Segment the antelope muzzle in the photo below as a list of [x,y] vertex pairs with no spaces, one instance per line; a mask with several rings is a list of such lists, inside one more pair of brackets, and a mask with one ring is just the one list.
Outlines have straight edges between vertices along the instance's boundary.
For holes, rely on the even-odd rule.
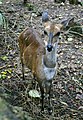
[[53,33],[49,33],[48,38],[49,36],[48,45],[47,43],[47,48],[48,52],[51,52],[53,49],[52,40],[53,42]]

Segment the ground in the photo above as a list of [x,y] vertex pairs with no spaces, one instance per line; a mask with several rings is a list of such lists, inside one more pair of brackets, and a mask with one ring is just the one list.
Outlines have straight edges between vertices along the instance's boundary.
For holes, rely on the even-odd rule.
[[[62,4],[60,3],[58,4],[53,2],[53,0],[32,0],[28,2],[27,1],[27,5],[23,5],[23,1],[21,0],[4,0],[3,4],[0,5],[1,9],[1,11],[5,17],[7,25],[3,27],[5,28],[0,29],[0,98],[0,106],[4,103],[4,106],[0,108],[3,114],[6,116],[2,118],[0,114],[1,120],[7,120],[5,119],[12,120],[60,120],[82,120],[83,118],[83,80],[83,36],[72,34],[62,35],[62,39],[59,44],[58,53],[58,65],[57,76],[53,79],[52,96],[51,98],[52,100],[53,113],[49,116],[47,109],[47,100],[45,103],[45,110],[42,114],[40,110],[41,106],[40,99],[36,98],[37,99],[32,99],[28,94],[28,92],[32,89],[32,84],[31,84],[34,78],[29,69],[26,68],[26,74],[25,72],[26,79],[24,82],[22,79],[21,67],[18,43],[18,37],[21,31],[27,26],[33,27],[36,29],[43,35],[43,27],[41,17],[42,11],[47,10],[49,14],[51,21],[56,21],[54,22],[59,23],[63,20],[70,17],[74,17],[76,22],[80,21],[81,25],[83,22],[82,16],[83,14],[83,10],[82,6],[78,5],[70,5],[67,3]],[[5,108],[5,104],[7,109],[3,110],[2,109]],[[5,101],[7,103],[5,103],[1,101]]]

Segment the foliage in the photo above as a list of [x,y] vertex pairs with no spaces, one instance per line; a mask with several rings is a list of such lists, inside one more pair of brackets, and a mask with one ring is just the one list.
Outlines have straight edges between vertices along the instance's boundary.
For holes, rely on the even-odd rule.
[[29,11],[33,11],[31,10],[35,11],[35,6],[33,4],[29,3],[27,3],[26,6],[27,7]]
[[5,79],[6,77],[11,78],[12,69],[8,69],[6,70],[1,72],[0,75],[0,79]]

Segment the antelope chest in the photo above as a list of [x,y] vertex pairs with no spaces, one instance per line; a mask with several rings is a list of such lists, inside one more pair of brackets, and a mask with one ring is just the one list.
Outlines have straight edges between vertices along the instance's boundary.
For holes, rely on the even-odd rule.
[[57,57],[56,50],[56,46],[55,46],[52,52],[48,52],[46,49],[46,55],[43,56],[42,65],[43,63],[43,68],[46,80],[52,80],[53,79],[55,74],[56,74],[57,66]]
[[44,73],[47,80],[52,80],[56,72],[56,67],[52,68],[49,68],[44,65]]
[[[50,65],[48,59],[44,61],[44,57],[42,61],[42,62],[43,66],[43,69],[44,75],[47,81],[48,80],[52,80],[53,79],[55,74],[56,74],[57,63],[55,61],[54,63],[55,59],[54,60],[52,59],[54,58],[50,58],[53,60],[51,63],[50,61]],[[47,64],[46,65],[46,63],[47,63]]]

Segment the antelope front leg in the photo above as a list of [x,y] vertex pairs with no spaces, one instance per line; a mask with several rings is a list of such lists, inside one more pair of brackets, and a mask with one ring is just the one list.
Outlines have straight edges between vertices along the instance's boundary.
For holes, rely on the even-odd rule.
[[41,99],[42,97],[41,102],[42,104],[41,111],[44,111],[44,92],[41,92]]
[[23,79],[24,80],[25,80],[24,71],[24,65],[22,57],[21,59],[22,69],[22,73],[23,77],[22,75]]
[[41,107],[41,111],[44,111],[44,89],[41,84],[39,84],[41,93],[41,102],[42,106]]
[[50,87],[48,99],[49,103],[48,110],[49,114],[52,114],[52,110],[51,99],[51,85]]
[[45,85],[46,87],[45,86],[46,90],[47,95],[48,93],[48,99],[47,97],[48,103],[48,110],[49,114],[52,114],[52,110],[51,99],[51,93],[52,81],[47,81]]

